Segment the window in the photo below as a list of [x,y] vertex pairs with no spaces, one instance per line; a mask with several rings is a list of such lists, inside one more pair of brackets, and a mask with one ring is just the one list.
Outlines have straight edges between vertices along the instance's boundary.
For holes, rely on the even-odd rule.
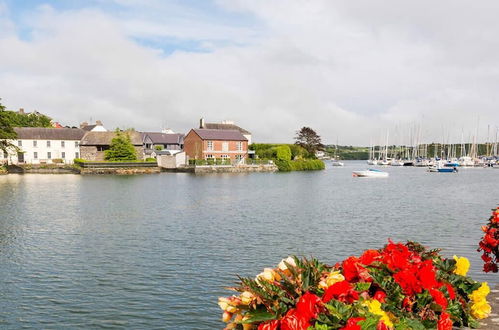
[[35,147],[36,149],[37,145],[37,141],[35,140],[33,140],[33,147]]
[[210,150],[214,150],[213,147],[213,141],[207,141],[207,149]]
[[22,142],[20,139],[18,142],[18,146],[21,147],[22,146]]
[[47,159],[51,159],[51,152],[47,152]]
[[79,142],[77,141],[75,141],[75,148],[79,147]]
[[65,141],[61,141],[61,148],[65,148]]
[[51,147],[51,141],[47,141],[46,145],[47,147]]
[[236,156],[236,160],[240,161],[241,160],[243,159],[243,155],[237,154]]
[[79,153],[77,152],[75,152],[75,158],[79,158]]
[[207,154],[209,155],[206,155],[206,159],[212,159],[215,157],[211,154]]
[[239,141],[239,142],[236,143],[237,152],[238,151],[242,151],[243,149],[243,143]]
[[222,160],[223,159],[227,159],[230,158],[229,155],[221,155]]
[[33,158],[36,159],[38,159],[38,152],[34,152]]
[[227,142],[223,142],[222,145],[222,151],[229,151],[229,143]]
[[61,158],[65,159],[65,152],[61,152]]

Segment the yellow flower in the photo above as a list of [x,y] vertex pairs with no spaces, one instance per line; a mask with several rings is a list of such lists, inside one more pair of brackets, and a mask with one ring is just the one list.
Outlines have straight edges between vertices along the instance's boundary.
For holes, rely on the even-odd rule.
[[240,296],[242,304],[247,305],[249,305],[253,299],[254,297],[254,296],[251,292],[245,291],[244,291]]
[[339,272],[341,271],[334,271],[330,273],[326,279],[326,283],[329,287],[330,286],[338,282],[340,282],[345,280],[345,277]]
[[256,280],[258,283],[260,279],[270,282],[272,282],[276,280],[278,281],[280,280],[280,276],[271,268],[264,268],[264,271],[261,273],[257,275]]
[[381,309],[381,303],[377,300],[373,299],[365,301],[365,304],[368,308],[370,313],[381,316],[381,319],[387,327],[392,328],[393,324],[388,314]]
[[237,311],[237,308],[233,305],[237,305],[237,302],[240,300],[236,297],[227,298],[223,297],[220,297],[218,303],[219,306],[222,310],[226,312],[233,313]]
[[455,274],[459,275],[466,276],[467,273],[470,267],[470,263],[468,259],[464,257],[459,257],[455,256],[453,257],[456,262],[456,268],[454,271]]
[[475,318],[480,319],[487,318],[491,311],[491,306],[487,303],[486,298],[490,292],[490,288],[487,282],[483,282],[479,288],[471,293],[469,296],[473,303],[471,307],[471,313]]
[[222,321],[226,323],[230,321],[232,317],[232,314],[226,311],[224,313],[223,312]]

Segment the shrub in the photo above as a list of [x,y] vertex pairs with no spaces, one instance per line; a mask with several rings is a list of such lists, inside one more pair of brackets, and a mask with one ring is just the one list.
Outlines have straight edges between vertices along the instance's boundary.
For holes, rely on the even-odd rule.
[[121,132],[117,130],[116,135],[112,140],[110,145],[110,149],[105,150],[105,159],[111,161],[132,161],[137,160],[136,150],[131,142],[130,136],[126,133]]
[[147,162],[156,162],[157,161],[156,158],[149,157],[144,160]]
[[282,146],[275,147],[276,153],[276,159],[278,160],[282,160],[287,161],[291,160],[291,156],[292,156],[290,147],[286,145],[282,145]]
[[75,158],[74,161],[75,164],[80,164],[85,162],[87,160],[85,160],[81,158]]
[[163,150],[163,146],[159,145],[158,145],[154,147],[154,149],[159,151]]
[[317,170],[321,170],[325,169],[325,164],[321,160],[313,159],[307,159],[305,160],[298,160],[290,161],[276,160],[275,163],[280,171],[296,171]]
[[61,164],[63,163],[63,159],[61,159],[57,158],[59,159],[54,159],[53,158],[52,163],[57,164]]

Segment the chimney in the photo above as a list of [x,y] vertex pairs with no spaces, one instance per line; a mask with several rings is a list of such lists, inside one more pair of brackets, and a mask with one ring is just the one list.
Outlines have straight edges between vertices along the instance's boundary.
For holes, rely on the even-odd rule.
[[96,125],[101,126],[103,126],[102,122],[100,120],[96,120]]
[[24,108],[20,108],[18,113],[24,115],[25,113]]
[[83,122],[80,124],[80,128],[84,128],[84,127],[88,126],[88,122]]
[[200,121],[200,127],[198,128],[205,128],[205,123],[204,118],[201,118]]

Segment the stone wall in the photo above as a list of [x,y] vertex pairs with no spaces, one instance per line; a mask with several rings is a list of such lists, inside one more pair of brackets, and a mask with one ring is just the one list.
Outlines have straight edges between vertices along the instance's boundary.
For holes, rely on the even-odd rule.
[[213,173],[237,173],[260,172],[274,172],[278,171],[277,165],[271,164],[273,165],[252,165],[230,166],[195,166],[194,173],[198,174]]
[[99,153],[96,146],[80,146],[80,158],[87,160],[95,161],[100,160],[104,160],[103,152],[101,152],[102,154],[102,159],[97,159],[98,157],[98,153]]
[[98,174],[103,174],[124,175],[147,174],[160,173],[160,167],[135,167],[133,168],[81,168],[81,174],[91,175]]

